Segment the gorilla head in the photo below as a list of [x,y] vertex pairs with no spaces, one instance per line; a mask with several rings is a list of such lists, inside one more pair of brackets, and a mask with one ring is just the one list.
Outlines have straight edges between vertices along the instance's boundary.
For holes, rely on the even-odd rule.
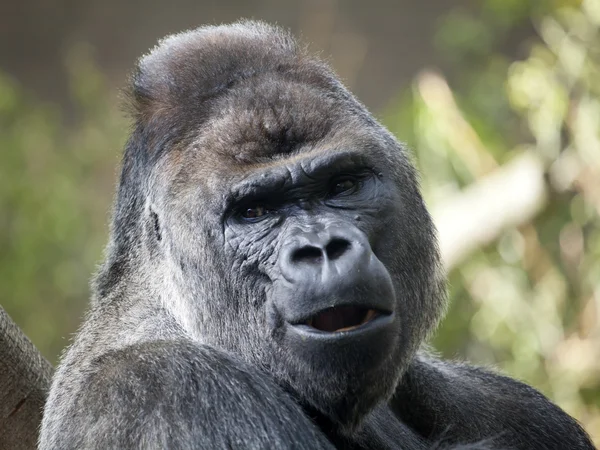
[[404,149],[343,86],[325,64],[308,56],[285,32],[260,23],[244,22],[229,27],[207,27],[167,38],[139,62],[131,92],[136,125],[126,150],[107,262],[96,283],[101,297],[125,274],[136,270],[149,286],[158,286],[156,298],[189,336],[205,344],[228,351],[272,376],[305,406],[348,428],[358,422],[376,403],[391,395],[396,383],[421,342],[438,321],[444,304],[444,291],[433,227],[419,192],[416,176]]

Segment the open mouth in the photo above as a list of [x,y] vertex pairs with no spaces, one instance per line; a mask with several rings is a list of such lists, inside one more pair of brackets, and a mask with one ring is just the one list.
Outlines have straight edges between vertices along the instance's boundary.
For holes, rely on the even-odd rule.
[[340,306],[326,309],[309,318],[304,324],[310,327],[323,332],[334,333],[354,330],[370,322],[382,314],[374,309],[352,306]]

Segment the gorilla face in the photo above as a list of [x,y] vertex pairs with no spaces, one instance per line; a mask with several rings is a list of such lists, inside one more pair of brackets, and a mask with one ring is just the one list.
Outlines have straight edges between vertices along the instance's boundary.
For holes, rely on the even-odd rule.
[[[378,402],[390,395],[414,352],[439,319],[444,303],[444,291],[433,227],[418,190],[415,173],[401,146],[354,98],[322,63],[306,57],[277,29],[261,28],[257,34],[246,29],[239,39],[231,27],[224,36],[218,27],[167,41],[142,61],[134,84],[139,124],[127,152],[144,151],[150,164],[148,205],[144,213],[148,239],[158,241],[159,267],[168,267],[164,281],[173,313],[195,339],[239,356],[272,376],[308,408],[351,428]],[[202,49],[205,41],[227,48],[228,61],[215,49]],[[137,178],[126,154],[123,177]],[[118,204],[127,204],[126,188]]]
[[[436,272],[437,259],[430,222],[401,149],[385,131],[341,101],[324,99],[321,90],[270,80],[258,85],[256,80],[232,90],[217,107],[226,112],[202,128],[190,145],[168,158],[167,202],[173,222],[164,224],[165,232],[172,230],[171,255],[181,269],[180,288],[197,312],[198,335],[207,343],[232,351],[269,372],[308,405],[345,424],[353,424],[378,401],[391,394],[404,365],[436,317],[441,297]],[[214,274],[207,273],[206,267],[214,268]]]

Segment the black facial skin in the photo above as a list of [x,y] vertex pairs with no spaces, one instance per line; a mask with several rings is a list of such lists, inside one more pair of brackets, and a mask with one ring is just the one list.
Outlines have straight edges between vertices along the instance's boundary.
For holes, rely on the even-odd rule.
[[[225,225],[225,238],[234,250],[231,258],[249,260],[261,249],[275,247],[276,251],[265,260],[257,260],[257,268],[264,276],[265,302],[263,306],[268,331],[277,346],[295,355],[310,372],[319,373],[333,369],[329,375],[338,378],[345,373],[362,374],[359,384],[380,378],[389,369],[390,357],[400,345],[401,316],[396,314],[397,300],[392,279],[386,267],[393,263],[385,253],[376,251],[386,243],[393,243],[393,236],[381,226],[388,221],[378,219],[399,216],[399,198],[392,183],[382,178],[380,170],[361,158],[359,153],[349,151],[318,158],[310,157],[286,166],[264,184],[254,179],[246,180],[240,190],[248,193],[235,203]],[[319,404],[325,393],[321,391],[319,397],[306,400],[318,407],[329,408]],[[273,196],[273,181],[279,188]],[[338,366],[331,369],[331,361],[337,361]]]
[[517,381],[460,363],[442,362],[419,350],[444,313],[446,295],[434,228],[419,191],[416,174],[405,149],[343,86],[326,65],[305,53],[285,31],[261,23],[242,22],[228,26],[205,27],[168,38],[140,60],[132,80],[131,97],[134,126],[125,150],[106,259],[94,281],[90,312],[57,370],[45,410],[39,449],[124,448],[222,449],[422,449],[465,444],[464,448],[593,449],[582,427],[535,390]]

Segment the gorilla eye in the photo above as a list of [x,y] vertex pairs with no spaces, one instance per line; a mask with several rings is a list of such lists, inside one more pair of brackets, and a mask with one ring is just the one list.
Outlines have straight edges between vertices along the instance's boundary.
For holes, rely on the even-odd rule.
[[358,187],[358,181],[353,178],[342,178],[344,179],[339,179],[334,182],[330,191],[330,195],[338,195],[344,193],[350,193],[355,191]]
[[269,210],[265,207],[261,205],[256,206],[243,209],[241,213],[242,218],[247,219],[245,220],[252,221],[257,220],[262,218],[268,214]]

